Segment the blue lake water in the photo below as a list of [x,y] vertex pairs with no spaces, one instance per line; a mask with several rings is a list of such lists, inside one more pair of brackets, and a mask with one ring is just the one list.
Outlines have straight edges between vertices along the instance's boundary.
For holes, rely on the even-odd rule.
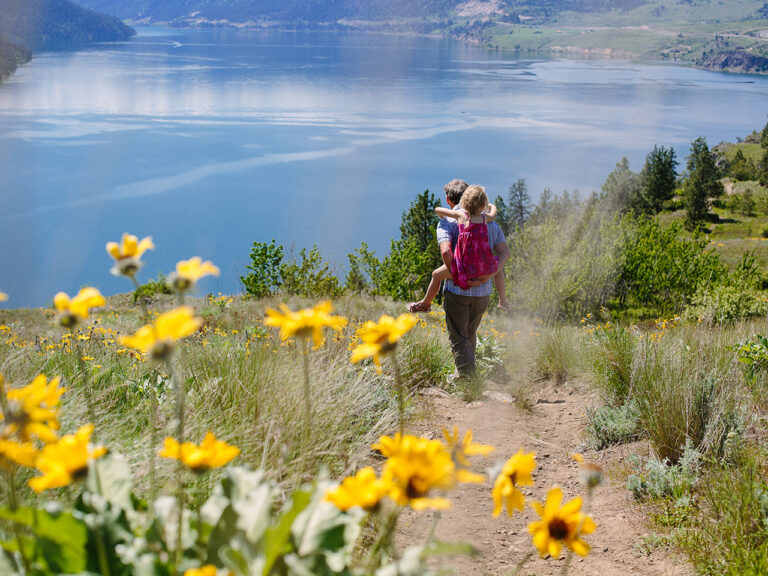
[[129,290],[127,281],[109,276],[111,262],[103,246],[126,232],[153,237],[158,250],[147,253],[140,281],[172,270],[176,261],[198,255],[219,265],[223,275],[201,281],[201,292],[238,292],[252,242],[272,239],[297,250],[317,244],[324,256],[342,268],[348,254],[364,241],[382,257],[399,231],[400,215],[415,195],[428,188],[442,198],[442,185],[454,177],[485,185],[492,199],[522,176],[535,199],[543,188],[595,191],[623,155],[637,171],[654,143],[675,146],[682,161],[691,140],[703,135],[711,144],[740,137],[765,124],[768,107],[768,78],[707,72],[684,67],[623,62],[532,59],[437,39],[366,35],[142,29],[131,42],[97,45],[81,51],[40,54],[0,87],[0,290],[12,297],[4,306],[45,306],[59,289],[72,293],[88,283],[108,294]]

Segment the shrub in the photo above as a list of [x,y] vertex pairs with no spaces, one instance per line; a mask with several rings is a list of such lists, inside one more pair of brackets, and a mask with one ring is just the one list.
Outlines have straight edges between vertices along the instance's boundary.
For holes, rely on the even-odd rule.
[[332,273],[330,264],[323,259],[316,245],[307,252],[306,247],[300,250],[298,259],[293,259],[280,265],[280,275],[282,288],[286,293],[310,298],[319,297],[335,297],[341,294],[342,290],[338,278]]
[[[688,443],[678,463],[672,464],[666,459],[660,460],[652,457],[637,471],[629,476],[627,482],[627,487],[639,501],[658,500],[668,498],[676,500],[687,499],[698,481],[701,462],[701,455]],[[637,460],[634,456],[631,463],[637,467]]]
[[168,295],[172,294],[172,290],[167,284],[165,276],[160,274],[156,280],[149,280],[144,284],[139,286],[133,293],[133,302],[136,303],[143,299],[146,301],[150,300],[154,295],[161,294]]
[[259,298],[265,297],[274,293],[281,286],[281,269],[284,253],[282,245],[276,245],[274,238],[270,243],[254,242],[250,254],[251,264],[246,266],[250,273],[240,278],[241,284],[246,294]]
[[590,443],[595,450],[600,450],[611,445],[619,444],[633,441],[639,438],[639,431],[637,418],[634,407],[628,404],[620,407],[605,406],[595,409],[587,408],[586,412],[588,420],[587,427],[587,432]]
[[754,290],[746,289],[738,285],[720,285],[708,289],[700,288],[691,300],[691,304],[686,308],[683,315],[686,320],[700,320],[710,325],[727,323],[752,317],[766,315],[766,304]]
[[391,241],[390,253],[383,260],[376,279],[376,292],[400,301],[420,298],[428,283],[433,268],[431,268],[433,256],[431,252],[422,250],[416,240],[412,238],[407,240]]

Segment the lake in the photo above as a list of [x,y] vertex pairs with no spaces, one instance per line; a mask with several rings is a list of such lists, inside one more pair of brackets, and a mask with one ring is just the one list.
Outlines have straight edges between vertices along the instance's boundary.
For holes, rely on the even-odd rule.
[[768,78],[707,72],[674,65],[544,59],[492,51],[447,40],[377,35],[145,29],[126,43],[99,44],[80,51],[39,54],[0,87],[0,290],[12,297],[4,306],[45,306],[59,289],[74,294],[82,285],[94,285],[107,295],[130,290],[128,280],[110,277],[105,244],[126,232],[153,237],[157,250],[146,254],[141,282],[172,270],[176,261],[198,255],[220,266],[222,277],[201,280],[201,292],[237,293],[252,242],[275,240],[296,250],[316,244],[327,259],[343,269],[347,255],[364,241],[382,257],[399,231],[400,216],[417,194],[428,188],[442,198],[442,185],[455,177],[485,185],[491,198],[504,193],[517,178],[526,178],[534,200],[543,189],[596,191],[623,155],[637,172],[654,144],[674,146],[683,165],[690,140],[703,135],[711,145],[743,136],[766,123]]

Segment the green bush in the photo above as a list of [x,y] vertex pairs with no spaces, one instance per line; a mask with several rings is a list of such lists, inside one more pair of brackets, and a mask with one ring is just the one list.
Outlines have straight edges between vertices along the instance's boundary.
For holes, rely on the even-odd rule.
[[544,329],[539,340],[539,346],[535,358],[536,369],[542,377],[554,379],[558,383],[562,382],[573,375],[578,365],[578,354],[577,343],[575,342],[573,329],[566,327],[557,327]]
[[422,250],[416,240],[412,238],[407,240],[391,241],[390,253],[383,260],[377,275],[376,293],[388,296],[395,300],[404,301],[417,299],[421,298],[429,282],[432,270],[433,254],[429,251]]
[[692,448],[691,444],[687,443],[680,459],[676,464],[672,464],[666,459],[661,460],[654,458],[647,460],[643,466],[639,467],[637,459],[633,457],[630,463],[639,468],[627,478],[627,488],[632,492],[636,499],[643,501],[670,498],[674,500],[687,500],[699,480],[701,464],[701,454]]
[[332,272],[330,264],[323,259],[316,245],[307,252],[306,247],[300,250],[298,258],[282,263],[280,267],[280,274],[282,289],[288,294],[311,298],[322,297],[334,298],[341,294],[342,288],[338,279]]
[[633,441],[639,439],[639,429],[637,417],[633,406],[629,404],[618,407],[605,406],[595,409],[586,409],[588,421],[587,426],[587,433],[591,446],[596,450],[600,450],[609,446]]
[[766,304],[756,291],[737,285],[719,285],[708,289],[702,287],[693,297],[690,304],[682,314],[685,319],[693,321],[700,320],[708,325],[721,324],[758,316],[766,316]]
[[154,296],[160,294],[168,295],[172,294],[172,290],[168,285],[164,275],[160,274],[156,280],[149,280],[144,284],[139,286],[133,293],[133,302],[136,303],[143,299],[146,301],[150,300]]
[[281,268],[284,254],[283,245],[276,245],[273,238],[270,243],[254,242],[250,254],[251,264],[245,267],[252,272],[240,278],[241,284],[246,294],[258,298],[269,296],[275,292],[281,285]]

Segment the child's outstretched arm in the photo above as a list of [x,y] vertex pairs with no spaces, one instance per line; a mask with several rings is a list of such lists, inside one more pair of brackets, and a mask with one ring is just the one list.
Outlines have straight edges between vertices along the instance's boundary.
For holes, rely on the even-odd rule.
[[497,216],[498,211],[496,206],[492,203],[488,203],[485,213],[487,222],[491,222],[495,220]]
[[453,210],[439,206],[435,208],[435,212],[440,218],[444,218],[448,217],[453,218],[458,220],[460,216],[464,217],[465,213],[463,211]]

